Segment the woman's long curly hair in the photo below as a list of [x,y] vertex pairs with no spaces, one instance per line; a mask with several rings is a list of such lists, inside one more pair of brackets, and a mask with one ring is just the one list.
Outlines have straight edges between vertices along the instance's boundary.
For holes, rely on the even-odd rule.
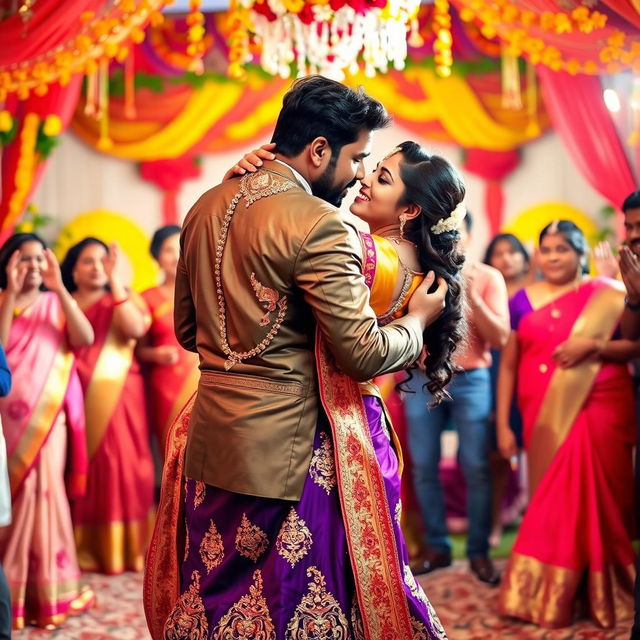
[[452,361],[455,350],[466,334],[466,324],[464,318],[464,288],[461,272],[465,257],[459,250],[460,233],[456,230],[435,234],[431,229],[438,221],[448,218],[465,197],[465,187],[462,178],[456,169],[444,158],[430,154],[416,142],[407,141],[398,146],[403,157],[400,163],[400,173],[405,189],[399,205],[414,204],[421,208],[421,213],[406,223],[403,234],[405,238],[417,246],[419,260],[423,274],[432,271],[447,282],[448,288],[445,300],[445,309],[438,319],[425,330],[423,339],[426,350],[425,370],[428,381],[425,386],[432,395],[434,404],[438,404],[448,395],[445,389],[456,369]]

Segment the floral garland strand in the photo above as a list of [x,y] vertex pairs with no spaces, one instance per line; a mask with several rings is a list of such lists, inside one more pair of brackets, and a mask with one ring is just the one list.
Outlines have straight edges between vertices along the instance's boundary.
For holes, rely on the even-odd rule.
[[625,33],[616,29],[607,38],[605,46],[600,49],[597,60],[580,61],[574,58],[566,59],[556,46],[548,44],[543,38],[530,36],[531,27],[558,34],[570,33],[578,31],[585,34],[604,28],[607,24],[607,16],[597,11],[590,11],[584,6],[577,7],[569,13],[559,13],[545,12],[539,15],[531,11],[523,10],[506,0],[458,0],[460,18],[465,22],[478,22],[483,36],[490,39],[498,36],[507,47],[510,55],[517,57],[525,54],[532,64],[541,64],[555,71],[565,71],[572,75],[580,73],[595,75],[601,73],[603,65],[608,73],[616,73],[626,68],[631,68],[634,73],[640,73],[640,42],[634,41],[628,45]]
[[236,77],[242,77],[242,67],[251,59],[251,41],[259,43],[260,65],[268,74],[288,78],[293,64],[299,77],[311,73],[318,73],[341,80],[345,78],[345,70],[356,74],[361,56],[366,76],[373,77],[377,71],[386,72],[390,66],[402,70],[407,53],[407,31],[415,19],[420,5],[418,0],[321,0],[236,0],[232,5],[232,13],[228,24],[230,73]]
[[66,43],[41,56],[4,67],[0,67],[0,102],[4,100],[8,93],[15,92],[19,99],[26,99],[32,91],[39,96],[46,95],[50,83],[58,82],[63,86],[69,84],[72,75],[78,73],[90,75],[96,71],[99,60],[105,58],[123,61],[129,53],[128,42],[141,43],[145,36],[143,29],[149,21],[153,26],[159,24],[164,19],[160,11],[174,0],[114,0],[113,5],[104,15],[97,16],[92,12],[85,13],[82,17],[84,24],[80,33]]

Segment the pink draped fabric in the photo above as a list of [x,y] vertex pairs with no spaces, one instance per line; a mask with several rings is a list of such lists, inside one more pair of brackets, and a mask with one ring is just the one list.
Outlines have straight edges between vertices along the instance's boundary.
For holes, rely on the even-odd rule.
[[612,119],[603,102],[601,85],[597,77],[582,75],[572,76],[563,72],[555,72],[541,65],[537,71],[542,86],[546,106],[555,129],[576,165],[592,187],[618,208],[625,198],[636,189],[636,178],[617,133]]

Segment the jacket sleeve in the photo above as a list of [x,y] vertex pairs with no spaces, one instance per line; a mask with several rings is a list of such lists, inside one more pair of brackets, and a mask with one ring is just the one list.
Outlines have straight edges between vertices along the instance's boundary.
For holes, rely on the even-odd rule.
[[174,323],[176,337],[180,345],[188,351],[197,352],[196,339],[196,315],[187,268],[184,258],[184,250],[186,239],[186,235],[191,230],[185,226],[180,241],[181,249],[177,269],[175,288]]
[[303,290],[305,299],[312,309],[319,328],[327,339],[329,347],[339,367],[348,375],[357,380],[367,380],[384,373],[406,368],[419,357],[423,344],[420,322],[414,318],[406,316],[382,328],[378,327],[375,315],[369,304],[369,290],[362,275],[359,243],[355,229],[342,218],[340,213],[332,211],[322,216],[307,235],[297,256],[294,275],[297,285]]

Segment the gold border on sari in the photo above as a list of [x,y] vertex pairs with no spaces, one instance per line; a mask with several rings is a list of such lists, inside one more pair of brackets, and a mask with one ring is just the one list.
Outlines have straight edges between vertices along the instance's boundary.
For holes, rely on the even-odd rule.
[[613,567],[609,565],[605,571],[578,571],[544,563],[532,557],[512,552],[503,580],[498,607],[501,613],[530,621],[537,625],[549,628],[557,628],[571,625],[574,619],[577,594],[585,577],[587,585],[585,593],[591,618],[601,627],[611,628],[620,620],[630,619],[633,614],[633,585],[635,573],[634,565]]
[[61,411],[67,390],[74,361],[73,355],[65,346],[61,345],[56,352],[48,377],[22,436],[17,446],[12,453],[8,461],[9,474],[12,496],[16,495],[22,483],[32,466],[47,438],[57,416]]
[[[549,383],[538,415],[533,428],[531,442],[528,450],[529,468],[529,492],[533,494],[560,447],[568,435],[575,420],[586,400],[601,366],[601,362],[588,359],[569,369],[556,368]],[[609,339],[613,333],[623,310],[624,300],[624,292],[611,286],[607,286],[593,292],[570,332],[569,338],[584,337],[599,339]]]
[[195,391],[176,419],[167,436],[166,454],[161,487],[161,494],[152,539],[147,554],[144,571],[143,602],[146,619],[151,636],[155,640],[161,640],[164,636],[163,631],[166,622],[180,596],[180,576],[181,560],[184,556],[184,541],[186,537],[184,513],[184,452],[186,444],[189,421],[196,396]]
[[[183,383],[179,392],[175,399],[166,423],[163,426],[163,431],[165,438],[178,415],[189,399],[197,389],[200,376],[200,369],[195,365],[190,371]],[[163,449],[162,454],[166,454],[164,450],[167,446],[166,441],[161,444]]]
[[322,335],[318,332],[316,338],[316,357],[319,381],[320,396],[332,428],[339,490],[346,535],[354,574],[357,594],[367,640],[395,640],[413,637],[408,605],[404,590],[391,514],[387,503],[383,477],[380,471],[368,428],[368,423],[359,384],[338,370]]
[[112,321],[85,394],[85,406],[87,446],[89,459],[93,458],[101,443],[109,423],[120,400],[133,359],[134,347],[134,341],[124,339],[118,335],[117,329]]

